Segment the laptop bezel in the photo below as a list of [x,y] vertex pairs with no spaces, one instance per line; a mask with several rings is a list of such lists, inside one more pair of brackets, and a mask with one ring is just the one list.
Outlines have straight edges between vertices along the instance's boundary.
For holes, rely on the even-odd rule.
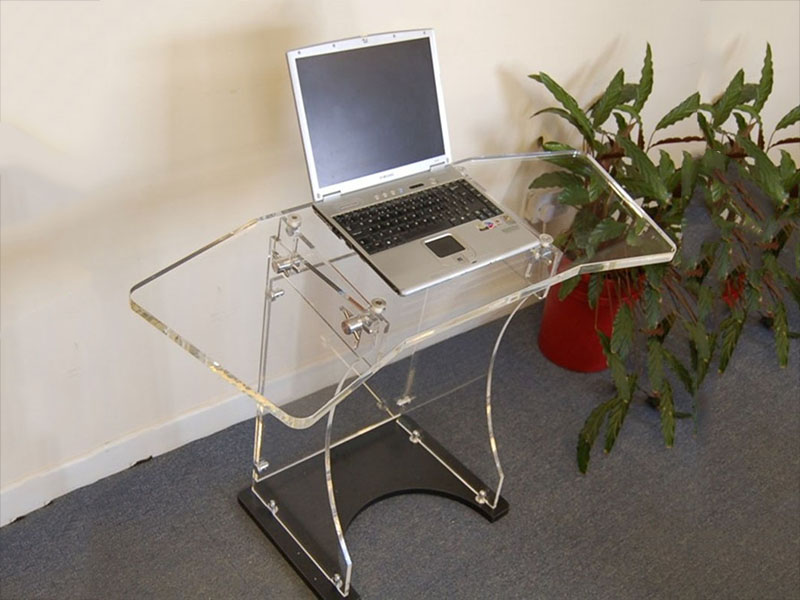
[[[437,52],[434,33],[432,29],[413,30],[375,34],[320,44],[288,51],[286,55],[299,125],[302,139],[313,198],[315,202],[386,183],[399,179],[430,171],[433,167],[450,164],[451,154]],[[429,41],[440,121],[442,141],[444,153],[423,160],[325,186],[319,184],[300,83],[297,68],[297,60],[311,56],[346,51],[354,49],[406,41],[425,38]]]

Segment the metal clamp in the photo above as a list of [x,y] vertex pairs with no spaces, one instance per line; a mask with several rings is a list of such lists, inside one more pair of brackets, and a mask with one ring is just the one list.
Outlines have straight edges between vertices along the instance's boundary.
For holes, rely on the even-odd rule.
[[376,332],[375,326],[384,319],[380,318],[386,307],[386,301],[381,298],[375,298],[370,302],[370,306],[365,310],[358,314],[353,314],[346,308],[342,306],[342,311],[345,317],[341,324],[342,331],[346,335],[353,335],[358,343],[360,339],[362,332],[372,334]]
[[275,254],[272,259],[272,266],[274,271],[279,274],[284,274],[293,270],[298,271],[303,262],[300,256],[295,253],[288,256],[282,256]]
[[553,265],[557,257],[558,249],[553,246],[553,237],[545,233],[540,233],[539,238],[540,244],[530,251],[530,257],[525,274],[525,279],[532,279],[534,272],[538,272],[541,276],[546,277],[550,275],[550,269]]

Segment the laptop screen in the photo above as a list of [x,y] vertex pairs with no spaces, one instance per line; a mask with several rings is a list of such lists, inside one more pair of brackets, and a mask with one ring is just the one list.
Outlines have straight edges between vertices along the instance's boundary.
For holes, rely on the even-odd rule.
[[296,58],[296,70],[318,187],[323,188],[441,156],[446,152],[431,45],[428,36]]

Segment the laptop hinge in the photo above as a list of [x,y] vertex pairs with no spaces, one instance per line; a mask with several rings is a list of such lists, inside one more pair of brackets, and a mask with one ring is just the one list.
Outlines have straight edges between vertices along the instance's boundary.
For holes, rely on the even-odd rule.
[[429,171],[432,172],[436,172],[441,170],[444,169],[447,164],[448,164],[446,160],[442,161],[434,164],[429,167]]

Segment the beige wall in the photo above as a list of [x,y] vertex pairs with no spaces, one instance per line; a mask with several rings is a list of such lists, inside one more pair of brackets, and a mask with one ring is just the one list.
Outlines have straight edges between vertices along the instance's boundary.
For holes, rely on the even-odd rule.
[[[1,224],[0,490],[26,495],[26,482],[58,474],[63,467],[234,394],[128,310],[127,291],[134,282],[250,218],[308,199],[308,189],[283,52],[293,47],[370,32],[427,27],[436,29],[454,156],[527,150],[537,135],[559,132],[558,123],[528,116],[551,101],[526,74],[544,70],[566,85],[584,104],[603,89],[618,67],[637,78],[647,40],[653,45],[656,89],[645,115],[651,122],[699,87],[705,95],[720,92],[739,67],[757,80],[767,40],[773,44],[776,87],[764,116],[768,127],[800,99],[800,3],[788,1],[501,1],[227,0],[0,1],[0,111]],[[89,481],[80,477],[48,487],[52,496]],[[127,464],[157,451],[144,445],[121,461]],[[96,470],[97,477],[120,467],[119,463]],[[14,516],[4,508],[3,523]]]

